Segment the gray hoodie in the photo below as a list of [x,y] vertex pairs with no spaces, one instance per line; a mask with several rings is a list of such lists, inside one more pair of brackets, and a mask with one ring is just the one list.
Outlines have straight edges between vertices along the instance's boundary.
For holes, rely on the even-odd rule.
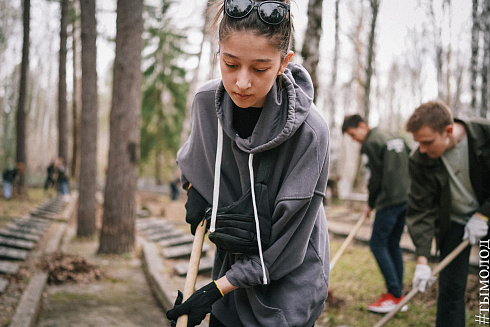
[[[190,182],[210,204],[213,200],[213,195],[219,119],[223,129],[222,155],[219,190],[219,207],[230,205],[250,190],[250,172],[248,162],[251,155],[279,146],[276,162],[268,186],[269,200],[274,206],[269,247],[263,251],[263,264],[259,255],[237,255],[217,250],[212,279],[217,279],[225,275],[230,282],[239,288],[228,294],[213,305],[213,314],[227,326],[312,326],[323,309],[326,298],[329,278],[329,247],[327,223],[323,205],[328,175],[329,153],[329,133],[327,125],[317,111],[312,101],[313,89],[310,77],[304,68],[296,64],[290,64],[281,77],[282,83],[276,82],[267,96],[261,115],[251,136],[246,139],[240,138],[232,126],[233,102],[220,81],[210,81],[199,89],[193,102],[192,129],[190,137],[179,151],[177,157],[184,185]],[[255,171],[258,163],[253,161],[253,166]]]

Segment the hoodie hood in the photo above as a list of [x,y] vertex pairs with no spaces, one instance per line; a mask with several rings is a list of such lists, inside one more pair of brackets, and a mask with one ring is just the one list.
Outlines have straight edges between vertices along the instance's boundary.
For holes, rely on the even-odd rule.
[[290,63],[284,72],[276,81],[267,96],[262,112],[253,132],[249,138],[245,139],[240,138],[232,126],[234,104],[221,82],[217,88],[215,100],[217,115],[221,122],[225,134],[231,139],[235,141],[237,145],[242,151],[255,154],[278,146],[291,137],[305,120],[309,113],[313,99],[313,87],[310,76],[302,66]]

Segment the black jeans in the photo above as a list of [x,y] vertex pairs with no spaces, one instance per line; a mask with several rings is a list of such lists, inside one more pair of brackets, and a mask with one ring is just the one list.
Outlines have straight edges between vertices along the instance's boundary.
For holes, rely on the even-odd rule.
[[[437,307],[437,315],[436,326],[441,327],[465,327],[465,293],[469,268],[469,259],[471,247],[469,246],[464,250],[449,264],[439,273],[439,293]],[[441,260],[445,257],[455,248],[461,243],[464,233],[464,226],[456,223],[452,223],[450,228],[446,234],[440,245],[440,252]]]

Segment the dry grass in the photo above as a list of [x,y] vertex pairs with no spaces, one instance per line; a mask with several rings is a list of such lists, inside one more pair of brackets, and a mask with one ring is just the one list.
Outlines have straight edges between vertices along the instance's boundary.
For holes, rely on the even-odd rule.
[[[346,250],[331,272],[330,283],[331,295],[338,301],[335,305],[329,304],[315,326],[326,327],[342,326],[361,327],[372,327],[383,318],[383,315],[369,312],[366,308],[367,304],[375,301],[378,296],[385,291],[384,281],[374,258],[367,245],[356,243],[351,245]],[[437,291],[434,286],[424,293],[418,293],[408,304],[409,310],[403,313],[399,313],[383,326],[390,327],[426,327],[435,325]],[[404,254],[405,274],[404,278],[405,294],[411,290],[411,282],[415,268],[415,261],[412,254]],[[477,312],[467,304],[467,325],[475,324],[474,316]],[[335,254],[344,239],[334,237],[331,241],[331,253]],[[474,288],[469,281],[468,292],[475,292]],[[477,278],[470,275],[470,279]]]
[[28,216],[30,211],[40,204],[54,195],[52,192],[46,194],[43,189],[39,188],[29,188],[27,197],[23,199],[18,198],[14,197],[9,200],[7,200],[3,197],[3,193],[0,199],[0,228],[3,228],[6,224],[10,222],[15,218],[26,216]]

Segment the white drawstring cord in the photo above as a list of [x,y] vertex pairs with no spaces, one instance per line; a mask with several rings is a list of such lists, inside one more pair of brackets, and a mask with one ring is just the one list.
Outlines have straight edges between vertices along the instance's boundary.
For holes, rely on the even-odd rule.
[[261,238],[257,208],[256,203],[254,187],[253,161],[253,154],[250,154],[249,157],[249,162],[248,162],[250,178],[251,188],[251,192],[255,221],[257,238],[257,242],[259,251],[259,255],[261,263],[263,275],[263,284],[266,285],[267,283],[267,279],[265,269],[265,265],[264,263],[261,242]]
[[214,187],[213,190],[213,200],[211,220],[210,228],[210,232],[214,232],[215,230],[216,217],[217,213],[219,196],[220,180],[220,174],[222,157],[223,139],[223,132],[221,123],[218,117],[218,130],[217,147],[217,151],[215,165]]
[[[215,165],[215,171],[213,193],[213,200],[210,229],[210,232],[214,232],[215,228],[218,205],[220,182],[220,174],[222,158],[223,138],[223,132],[221,123],[218,117],[218,127],[217,150]],[[263,285],[267,284],[267,279],[263,257],[261,242],[260,230],[259,221],[256,203],[254,185],[253,162],[253,154],[250,154],[249,157],[249,164],[248,162],[249,169],[251,188],[251,192],[257,236],[257,242],[259,251],[259,255],[263,274]]]

